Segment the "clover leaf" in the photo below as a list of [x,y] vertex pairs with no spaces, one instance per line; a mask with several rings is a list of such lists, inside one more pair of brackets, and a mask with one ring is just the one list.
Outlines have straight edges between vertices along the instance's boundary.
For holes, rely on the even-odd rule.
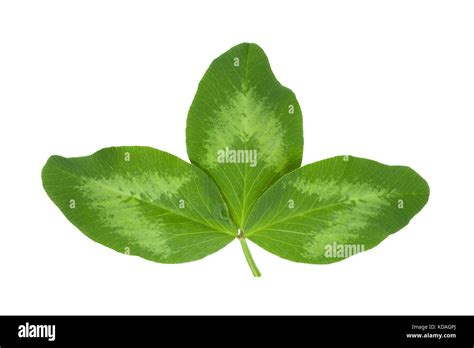
[[89,238],[119,252],[163,263],[181,263],[200,259],[217,251],[235,239],[240,241],[245,257],[254,275],[261,276],[247,245],[247,239],[276,255],[292,261],[319,264],[336,262],[376,246],[388,236],[404,227],[428,202],[429,188],[424,179],[408,167],[384,165],[375,161],[349,156],[339,156],[300,167],[303,150],[303,135],[301,110],[293,92],[279,83],[272,72],[267,57],[261,48],[254,44],[243,43],[234,47],[213,61],[200,83],[188,115],[186,134],[187,149],[192,165],[166,152],[147,147],[129,146],[105,148],[89,156],[74,158],[51,156],[42,170],[43,186],[51,199],[69,220]]

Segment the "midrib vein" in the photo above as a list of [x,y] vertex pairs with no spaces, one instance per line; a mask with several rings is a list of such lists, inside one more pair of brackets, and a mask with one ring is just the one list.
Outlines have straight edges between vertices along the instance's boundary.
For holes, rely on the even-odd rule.
[[[100,187],[104,189],[121,195],[127,197],[131,198],[149,205],[154,206],[158,208],[166,211],[170,213],[183,218],[197,223],[201,225],[209,227],[213,229],[217,232],[222,233],[229,235],[235,236],[235,235],[225,230],[221,231],[218,227],[212,224],[206,219],[204,219],[204,223],[187,216],[180,214],[166,207],[163,207],[153,202],[145,200],[141,198],[133,196],[124,192],[103,184],[99,182],[96,182]],[[83,178],[57,166],[53,166],[58,170],[74,178],[82,180]]]
[[343,204],[353,201],[358,201],[368,199],[387,197],[394,194],[401,195],[415,195],[420,196],[424,194],[420,194],[413,192],[408,192],[406,193],[394,193],[378,195],[370,195],[362,197],[354,198],[320,207],[314,209],[310,209],[305,211],[271,223],[263,226],[254,231],[247,233],[247,236],[250,236],[260,231],[267,229],[267,228],[283,222],[297,217],[303,216],[309,213],[329,208]]

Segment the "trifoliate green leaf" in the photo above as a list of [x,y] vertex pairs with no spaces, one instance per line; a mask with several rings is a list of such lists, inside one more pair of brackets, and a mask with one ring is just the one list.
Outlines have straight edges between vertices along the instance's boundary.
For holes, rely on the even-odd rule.
[[294,94],[276,80],[264,53],[258,45],[245,43],[234,47],[213,61],[201,82],[189,112],[186,132],[188,154],[193,164],[189,164],[170,154],[147,147],[119,147],[104,149],[90,156],[75,158],[52,156],[43,169],[43,185],[49,196],[71,222],[90,238],[117,251],[164,263],[176,263],[197,260],[220,249],[236,238],[240,241],[245,257],[254,275],[261,275],[246,243],[247,238],[270,252],[292,261],[322,264],[336,262],[375,246],[388,236],[404,227],[422,208],[428,200],[429,188],[425,180],[409,167],[383,165],[374,161],[348,156],[336,157],[300,167],[303,148],[303,137],[301,111]]

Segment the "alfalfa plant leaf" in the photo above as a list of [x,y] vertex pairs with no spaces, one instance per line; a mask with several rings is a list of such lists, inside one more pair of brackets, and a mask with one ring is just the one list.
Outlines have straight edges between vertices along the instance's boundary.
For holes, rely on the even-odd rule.
[[401,229],[423,208],[429,198],[429,188],[425,180],[409,167],[389,166],[370,160],[348,156],[335,157],[301,167],[303,136],[301,110],[294,94],[276,80],[263,50],[255,44],[244,43],[234,47],[213,61],[200,83],[189,113],[186,131],[188,152],[192,165],[165,152],[147,147],[127,146],[103,149],[90,156],[74,158],[51,156],[42,171],[43,185],[49,196],[71,222],[90,238],[117,251],[162,263],[177,263],[194,261],[216,252],[235,239],[240,241],[245,257],[254,275],[261,275],[246,244],[249,239],[271,253],[292,261],[319,264],[336,262],[377,245],[389,235]]

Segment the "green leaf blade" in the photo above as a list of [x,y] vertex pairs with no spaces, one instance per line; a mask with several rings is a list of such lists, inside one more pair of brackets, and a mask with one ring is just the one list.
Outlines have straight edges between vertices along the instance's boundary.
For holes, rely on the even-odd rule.
[[404,227],[425,205],[429,196],[429,187],[425,180],[410,168],[398,166],[387,166],[374,161],[348,156],[339,156],[307,165],[285,176],[276,183],[259,199],[250,215],[245,231],[247,238],[267,250],[283,258],[298,262],[322,264],[336,262],[362,251],[368,250],[377,245],[388,236]]
[[219,250],[235,238],[237,229],[230,219],[224,202],[215,184],[200,169],[169,154],[152,148],[151,147],[116,147],[103,149],[90,156],[71,158],[53,156],[49,159],[42,172],[43,185],[49,196],[71,222],[90,238],[117,251],[164,263],[177,263],[197,260]]
[[303,134],[301,110],[293,92],[279,83],[272,72],[268,59],[262,49],[258,45],[245,43],[234,47],[213,61],[200,83],[198,90],[189,111],[186,130],[187,148],[190,160],[208,173],[214,180],[220,189],[229,208],[231,217],[239,227],[243,227],[256,200],[268,187],[283,175],[300,166],[303,152]]

